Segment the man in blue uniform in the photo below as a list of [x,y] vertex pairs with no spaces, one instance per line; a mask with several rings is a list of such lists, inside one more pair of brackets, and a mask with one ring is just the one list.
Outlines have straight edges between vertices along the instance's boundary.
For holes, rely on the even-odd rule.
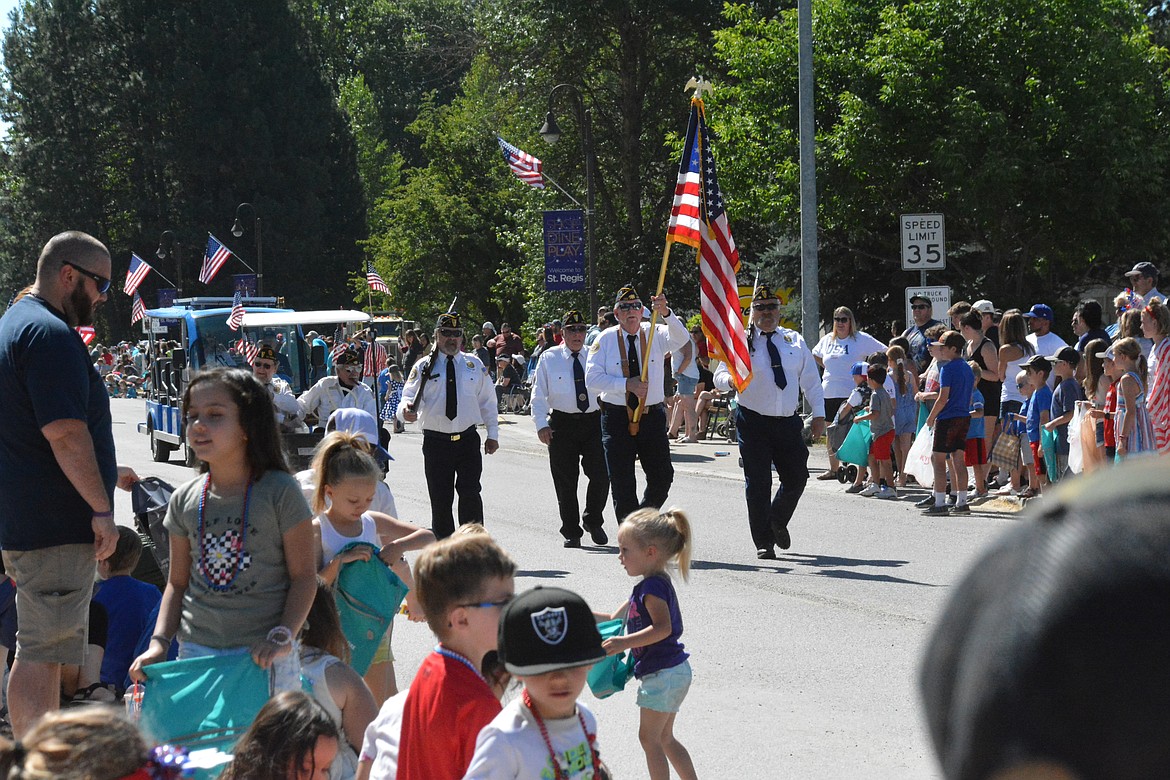
[[[821,435],[825,429],[823,392],[815,360],[800,334],[780,326],[780,303],[776,294],[765,284],[754,289],[748,338],[752,364],[752,380],[739,395],[736,423],[745,477],[745,491],[750,529],[759,559],[776,559],[775,544],[786,550],[792,545],[788,526],[808,479],[807,461],[809,452],[803,438],[803,422],[798,410],[802,391],[813,413],[812,432],[815,437]],[[715,387],[725,392],[731,389],[731,376],[726,364],[720,363],[714,373]],[[780,485],[773,497],[771,486],[773,464],[778,474]]]

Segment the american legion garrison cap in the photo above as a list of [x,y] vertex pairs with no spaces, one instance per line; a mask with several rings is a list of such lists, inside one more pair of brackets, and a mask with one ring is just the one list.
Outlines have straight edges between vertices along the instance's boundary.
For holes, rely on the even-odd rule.
[[461,329],[461,320],[458,312],[448,312],[440,315],[437,321],[436,328],[444,328]]
[[771,300],[775,299],[778,300],[778,297],[772,289],[766,284],[760,284],[755,287],[752,300],[755,301]]
[[565,311],[561,325],[565,326],[587,324],[579,310],[573,309]]
[[615,303],[620,303],[624,301],[634,301],[641,300],[632,282],[631,283],[621,288],[618,292]]

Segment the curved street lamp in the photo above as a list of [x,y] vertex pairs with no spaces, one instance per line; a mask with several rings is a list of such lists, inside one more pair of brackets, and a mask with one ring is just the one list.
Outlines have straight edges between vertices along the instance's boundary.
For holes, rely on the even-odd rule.
[[595,318],[598,307],[597,287],[595,276],[595,246],[594,233],[595,195],[594,179],[596,162],[593,144],[591,122],[591,113],[584,103],[583,96],[578,88],[568,83],[563,83],[555,86],[549,93],[546,117],[539,133],[548,144],[555,144],[562,134],[554,113],[554,99],[559,90],[567,90],[573,97],[573,104],[581,130],[583,151],[585,156],[586,200],[587,282],[589,288],[590,316]]
[[257,296],[263,296],[263,278],[264,280],[262,245],[261,219],[257,210],[249,201],[238,204],[235,214],[235,219],[231,231],[233,235],[238,238],[243,236],[245,229],[241,219],[241,213],[246,209],[250,210],[254,220],[253,224],[254,230],[257,261],[257,286],[256,290]]
[[155,254],[160,260],[164,260],[173,253],[174,256],[177,282],[176,287],[176,299],[182,297],[183,276],[181,258],[181,244],[172,230],[166,230],[161,234],[159,246]]

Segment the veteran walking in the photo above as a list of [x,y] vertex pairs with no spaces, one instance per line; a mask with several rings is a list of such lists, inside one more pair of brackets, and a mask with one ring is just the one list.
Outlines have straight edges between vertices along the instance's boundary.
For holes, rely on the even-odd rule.
[[[580,547],[584,529],[589,531],[591,539],[597,545],[608,544],[608,536],[604,530],[602,513],[607,502],[610,486],[601,434],[601,415],[595,393],[588,386],[585,370],[584,342],[589,327],[578,310],[569,310],[563,316],[564,343],[543,351],[534,373],[532,389],[532,411],[538,438],[548,447],[550,467],[557,499],[565,548]],[[583,470],[587,480],[585,510],[582,516],[578,497],[578,481]]]
[[[803,438],[803,422],[799,413],[800,395],[804,394],[813,414],[812,431],[814,437],[821,435],[825,428],[823,391],[816,362],[800,334],[780,326],[780,302],[769,286],[761,285],[754,289],[748,342],[753,378],[738,397],[736,423],[745,482],[745,492],[750,530],[760,559],[776,559],[775,546],[786,549],[792,546],[788,526],[808,480],[807,463],[809,452]],[[731,389],[731,375],[726,363],[720,363],[714,373],[714,385],[723,392]],[[771,489],[773,465],[781,483],[774,496]]]
[[[649,339],[651,324],[642,322],[643,304],[635,289],[629,285],[618,292],[614,312],[619,324],[602,332],[591,348],[586,368],[586,385],[600,395],[603,444],[616,515],[619,521],[640,507],[661,507],[666,501],[673,478],[664,407],[664,355],[687,344],[688,334],[685,326],[669,308],[665,295],[652,298],[652,304],[664,323],[655,326],[654,339]],[[646,491],[639,502],[634,468],[637,457],[646,475]],[[630,422],[640,400],[645,401],[637,429],[632,432]],[[648,365],[647,382],[641,382],[642,365]]]
[[484,516],[481,492],[482,458],[477,425],[484,424],[487,429],[482,453],[492,455],[498,448],[498,410],[494,387],[486,368],[475,354],[462,352],[463,331],[458,313],[447,313],[440,316],[434,334],[434,351],[416,361],[406,382],[397,414],[406,423],[420,422],[424,436],[422,449],[432,517],[432,530],[439,540],[454,533],[453,501],[457,492],[459,524],[483,523]]

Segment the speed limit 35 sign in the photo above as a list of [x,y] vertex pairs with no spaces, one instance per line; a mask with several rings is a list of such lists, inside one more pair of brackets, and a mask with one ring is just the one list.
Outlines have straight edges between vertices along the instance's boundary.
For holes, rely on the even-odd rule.
[[945,222],[942,214],[905,214],[900,217],[901,229],[902,269],[910,271],[942,270],[946,265],[945,242]]

